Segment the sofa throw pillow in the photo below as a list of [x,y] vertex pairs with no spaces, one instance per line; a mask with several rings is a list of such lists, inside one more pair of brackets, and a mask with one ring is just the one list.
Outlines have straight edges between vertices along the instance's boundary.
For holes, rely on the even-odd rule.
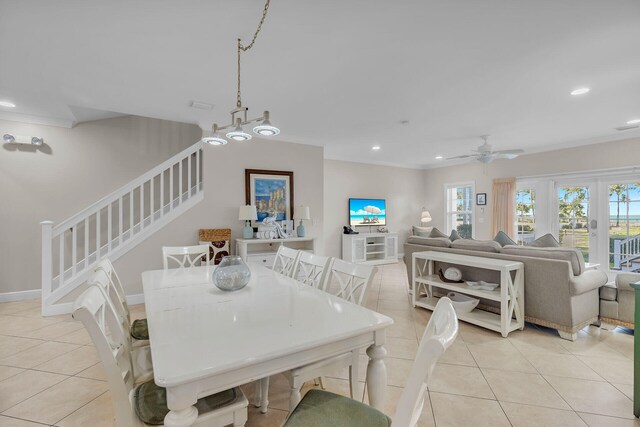
[[549,233],[547,233],[530,243],[529,246],[536,247],[560,247],[559,243],[553,235]]
[[412,235],[416,236],[425,237],[430,237],[430,233],[432,229],[432,227],[427,227],[413,226],[412,229]]
[[450,236],[449,235],[449,240],[454,241],[462,238],[457,231],[458,230],[452,230]]
[[430,237],[433,238],[437,238],[442,237],[446,238],[450,237],[448,236],[435,227],[431,230],[429,238]]
[[516,245],[516,242],[511,239],[507,234],[502,231],[499,231],[496,235],[494,239],[494,241],[498,243],[503,247],[509,245]]

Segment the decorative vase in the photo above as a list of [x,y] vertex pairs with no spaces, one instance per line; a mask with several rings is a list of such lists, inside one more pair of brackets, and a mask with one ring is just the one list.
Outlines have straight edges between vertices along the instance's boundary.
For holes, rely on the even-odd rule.
[[212,280],[216,287],[224,291],[234,291],[244,288],[249,282],[251,277],[251,273],[249,268],[240,256],[225,256],[212,274]]

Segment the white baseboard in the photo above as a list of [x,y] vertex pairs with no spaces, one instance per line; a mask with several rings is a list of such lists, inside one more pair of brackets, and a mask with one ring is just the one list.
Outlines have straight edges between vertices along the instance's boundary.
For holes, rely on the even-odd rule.
[[0,302],[7,302],[27,300],[34,299],[41,299],[41,290],[37,290],[20,291],[14,292],[0,293]]

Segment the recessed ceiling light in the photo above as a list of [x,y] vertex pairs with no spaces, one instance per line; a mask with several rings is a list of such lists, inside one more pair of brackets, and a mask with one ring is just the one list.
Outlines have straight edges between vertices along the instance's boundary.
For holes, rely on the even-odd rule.
[[588,93],[590,90],[590,88],[586,87],[581,87],[583,88],[579,88],[572,91],[571,94],[572,95],[576,96],[577,95],[582,95]]
[[437,160],[443,159],[443,156],[439,155],[434,158]]
[[4,100],[0,100],[0,107],[15,108],[16,106],[15,104],[9,101]]
[[628,121],[627,122],[628,125],[636,124],[640,123],[640,119],[633,119]]
[[379,146],[374,146],[373,145],[372,150],[380,150],[381,147]]

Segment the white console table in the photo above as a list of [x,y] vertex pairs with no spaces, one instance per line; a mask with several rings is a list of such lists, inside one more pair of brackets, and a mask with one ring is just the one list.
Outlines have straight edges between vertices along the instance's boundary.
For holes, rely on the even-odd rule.
[[385,264],[396,263],[398,260],[398,233],[362,233],[358,234],[342,234],[342,258],[346,261],[357,263],[380,264]]
[[[468,313],[458,314],[458,319],[502,333],[502,337],[507,337],[508,333],[517,329],[524,329],[524,266],[522,262],[431,251],[413,253],[412,260],[413,306],[434,310],[438,300],[434,295],[433,288],[435,287],[484,299],[500,302],[500,314],[482,310],[476,308]],[[500,271],[500,287],[492,291],[471,289],[466,283],[447,283],[442,281],[434,270],[434,262],[440,262],[477,268]],[[427,296],[421,296],[421,289],[425,290]],[[515,270],[515,277],[512,281],[511,272]]]
[[240,256],[245,262],[257,262],[268,267],[272,266],[279,247],[284,246],[313,253],[315,252],[315,238],[309,237],[295,237],[284,239],[236,239],[236,254]]

